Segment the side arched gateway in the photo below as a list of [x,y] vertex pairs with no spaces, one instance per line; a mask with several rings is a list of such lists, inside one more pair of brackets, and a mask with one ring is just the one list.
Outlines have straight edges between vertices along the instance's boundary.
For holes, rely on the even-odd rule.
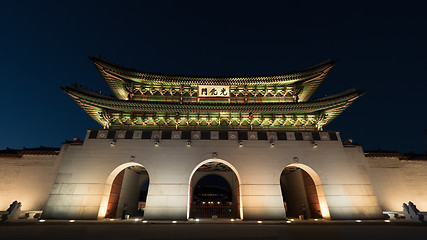
[[144,213],[146,202],[146,197],[148,192],[149,180],[148,173],[144,166],[138,163],[130,162],[131,163],[126,163],[119,166],[112,171],[107,179],[103,196],[98,214],[98,219],[109,218],[124,218],[127,214],[131,217],[142,217]]
[[241,195],[240,186],[241,182],[240,177],[236,169],[229,162],[219,159],[208,159],[198,164],[193,170],[190,176],[189,183],[188,199],[187,218],[210,218],[214,217],[225,218],[243,218]]
[[324,218],[329,219],[330,215],[324,192],[320,178],[314,170],[306,165],[298,163],[287,165],[281,174],[280,181],[285,210],[287,218],[297,218],[302,215],[305,218]]

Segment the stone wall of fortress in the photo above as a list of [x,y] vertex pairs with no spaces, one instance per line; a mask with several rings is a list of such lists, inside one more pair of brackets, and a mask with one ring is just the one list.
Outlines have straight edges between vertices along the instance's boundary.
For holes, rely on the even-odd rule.
[[0,210],[2,211],[7,209],[12,202],[16,200],[22,203],[22,211],[31,210],[38,211],[43,210],[55,180],[61,161],[62,154],[58,155],[23,155],[22,157],[0,156]]
[[405,202],[412,201],[420,211],[427,211],[427,161],[419,160],[399,160],[397,157],[381,158],[368,158],[368,171],[373,187],[383,211],[402,211],[402,204]]

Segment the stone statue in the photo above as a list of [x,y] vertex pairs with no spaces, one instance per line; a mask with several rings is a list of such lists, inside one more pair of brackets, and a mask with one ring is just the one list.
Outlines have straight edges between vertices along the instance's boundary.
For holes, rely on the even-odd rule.
[[405,219],[420,223],[426,223],[424,220],[424,216],[425,214],[420,212],[416,207],[410,200],[407,205],[405,202],[403,205],[403,213],[405,217]]
[[5,212],[0,212],[2,213],[1,222],[4,223],[5,223],[11,220],[15,220],[18,219],[21,209],[22,204],[19,202],[15,200]]

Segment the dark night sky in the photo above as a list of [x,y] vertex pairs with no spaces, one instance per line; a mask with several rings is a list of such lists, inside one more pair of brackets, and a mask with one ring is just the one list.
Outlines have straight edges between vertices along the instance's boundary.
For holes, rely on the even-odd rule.
[[285,73],[302,69],[328,58],[339,61],[312,97],[317,98],[332,94],[351,87],[367,91],[366,95],[359,99],[329,125],[325,130],[339,130],[343,139],[352,138],[367,150],[380,148],[390,150],[425,152],[427,148],[427,112],[426,104],[427,84],[425,72],[427,68],[427,4],[404,1],[393,3],[385,1],[335,1],[294,1],[277,3],[245,2],[237,3],[210,1],[181,2],[141,1],[80,1],[6,1],[0,2],[0,51],[1,93],[0,97],[2,133],[0,139],[0,149],[45,146],[59,146],[65,140],[75,136],[84,137],[87,128],[100,128],[98,124],[87,115],[70,97],[60,91],[59,87],[77,83],[89,88],[109,94],[109,88],[87,57],[100,55],[123,66],[153,72],[193,75],[255,75]]

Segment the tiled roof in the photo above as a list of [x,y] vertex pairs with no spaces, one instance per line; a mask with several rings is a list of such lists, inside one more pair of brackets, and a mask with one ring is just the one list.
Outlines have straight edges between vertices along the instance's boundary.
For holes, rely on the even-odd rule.
[[[134,114],[142,114],[167,115],[166,124],[169,128],[171,124],[178,128],[179,123],[175,122],[176,116],[183,120],[181,116],[186,116],[195,115],[199,116],[203,114],[213,116],[224,115],[224,117],[234,113],[238,125],[243,128],[252,127],[252,123],[248,126],[241,125],[246,121],[243,115],[247,115],[251,116],[258,115],[255,120],[264,122],[264,120],[273,121],[271,127],[275,124],[275,127],[282,128],[298,129],[302,128],[311,129],[321,129],[343,111],[356,99],[365,93],[353,89],[327,98],[309,102],[273,103],[188,103],[144,101],[134,101],[118,100],[107,96],[101,97],[97,94],[91,94],[87,91],[81,91],[77,86],[62,88],[62,90],[72,97],[89,115],[103,126],[107,128],[111,127],[118,128],[123,127],[127,124],[128,120],[141,122],[139,127],[148,127],[153,123],[146,124]],[[285,125],[273,123],[275,118],[285,120]],[[126,120],[115,118],[124,114],[131,118]],[[288,118],[300,118],[300,120],[294,121]],[[203,120],[203,115],[199,120]],[[210,127],[210,123],[205,123]],[[115,122],[112,127],[112,121]]]
[[60,148],[56,148],[40,146],[41,147],[35,148],[29,148],[17,149],[13,149],[7,148],[3,150],[0,150],[0,156],[3,157],[21,157],[24,155],[58,155],[60,150]]
[[365,151],[365,157],[370,158],[398,158],[399,160],[418,161],[427,161],[427,154],[409,153],[401,153],[398,151],[391,151],[379,149],[375,150]]
[[116,96],[120,99],[124,100],[128,99],[127,93],[129,87],[134,83],[156,84],[165,85],[221,85],[240,86],[263,85],[288,85],[298,83],[302,84],[303,89],[300,95],[300,101],[307,101],[324,79],[329,71],[336,63],[329,60],[317,65],[302,71],[285,74],[281,74],[260,76],[217,77],[201,76],[190,76],[152,73],[135,70],[123,67],[99,57],[91,57],[91,59]]
[[250,85],[270,83],[275,84],[300,81],[313,78],[314,77],[323,74],[331,69],[336,63],[336,62],[329,60],[302,71],[285,74],[258,76],[219,77],[205,76],[192,76],[178,75],[154,73],[140,71],[127,68],[120,66],[100,57],[89,57],[97,67],[98,69],[102,69],[117,75],[136,82],[152,81],[153,82],[175,84],[185,84],[194,85],[203,84],[214,85],[218,84],[237,85]]
[[[262,76],[218,77],[189,76],[143,72],[123,67],[99,57],[92,57],[91,59],[118,99],[89,91],[73,85],[61,89],[76,101],[88,114],[105,128],[111,128],[118,129],[122,128],[133,129],[156,127],[165,129],[169,128],[212,129],[226,128],[237,129],[267,129],[308,130],[320,130],[342,112],[356,99],[365,93],[352,89],[324,98],[308,102],[308,100],[335,64],[333,61],[327,61],[298,72]],[[215,101],[211,99],[199,99],[197,95],[197,88],[201,85],[227,85],[231,94],[228,100]]]

